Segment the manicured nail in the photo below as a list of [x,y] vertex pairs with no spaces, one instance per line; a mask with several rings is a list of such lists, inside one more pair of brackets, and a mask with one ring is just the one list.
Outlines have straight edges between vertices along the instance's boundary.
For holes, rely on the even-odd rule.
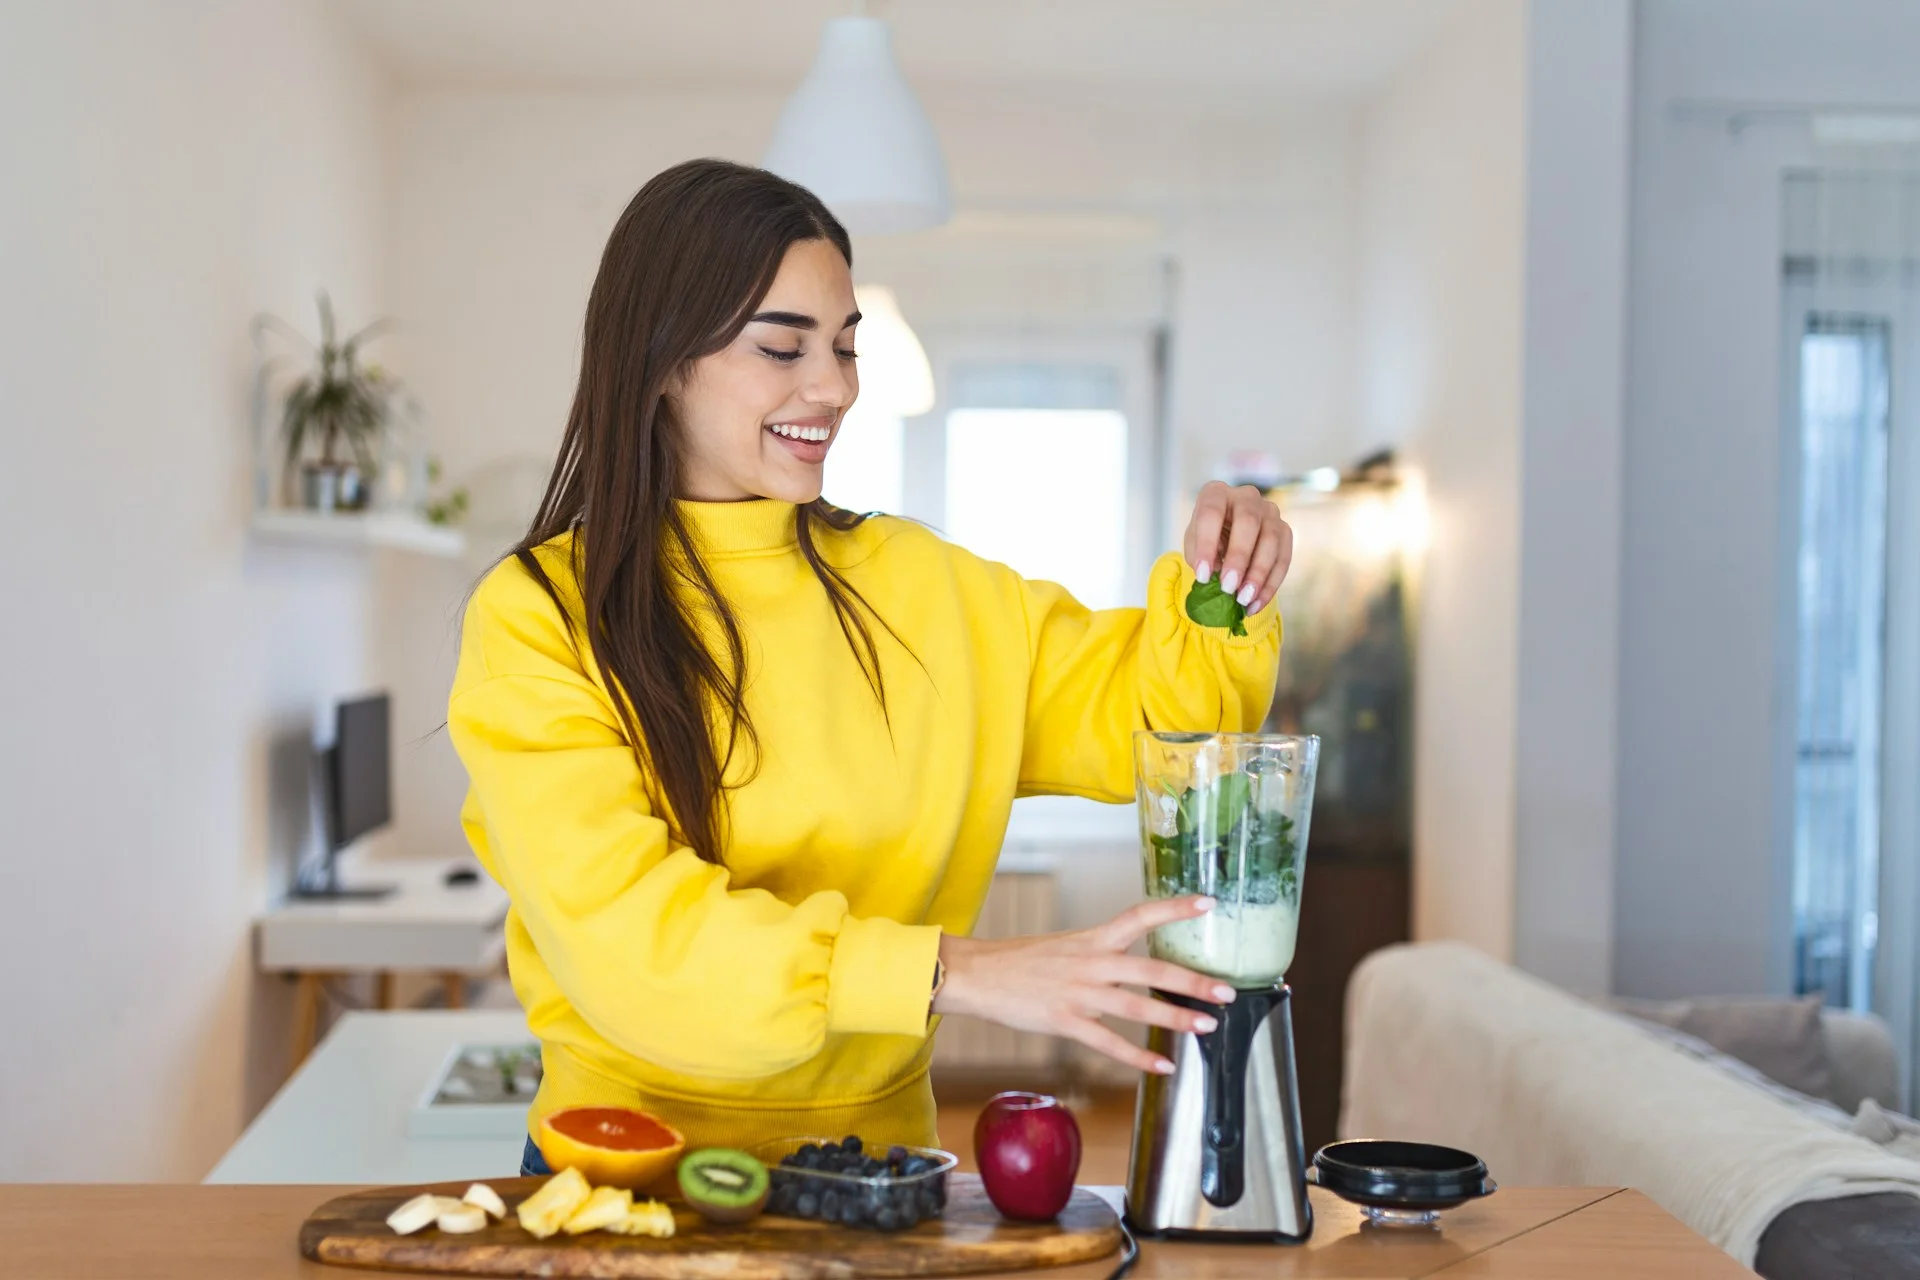
[[1240,572],[1231,568],[1222,573],[1220,584],[1221,590],[1231,595],[1240,583]]
[[1167,1075],[1173,1072],[1174,1067],[1172,1062],[1163,1058],[1155,1060],[1152,1065],[1152,1070],[1158,1074]]
[[1253,584],[1249,583],[1241,589],[1236,598],[1237,602],[1243,607],[1247,606],[1255,594],[1255,588]]
[[1212,988],[1212,996],[1216,1003],[1231,1003],[1236,993],[1232,987],[1223,984]]
[[1200,1034],[1209,1034],[1216,1030],[1218,1025],[1217,1020],[1207,1015],[1200,1015],[1194,1019],[1194,1030]]
[[1203,914],[1212,911],[1216,905],[1215,899],[1208,897],[1203,897],[1196,900],[1195,908],[1197,912]]
[[1211,576],[1211,567],[1210,562],[1202,561],[1196,569],[1196,580],[1201,583],[1205,583],[1209,581]]

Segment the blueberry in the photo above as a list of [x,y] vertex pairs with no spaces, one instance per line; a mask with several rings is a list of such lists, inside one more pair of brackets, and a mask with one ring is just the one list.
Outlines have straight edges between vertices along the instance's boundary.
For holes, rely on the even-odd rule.
[[793,1207],[795,1213],[799,1216],[805,1218],[812,1218],[816,1216],[819,1210],[819,1197],[811,1190],[801,1192],[796,1198]]
[[918,1209],[921,1217],[926,1218],[938,1216],[943,1208],[943,1199],[934,1186],[926,1185],[917,1192]]
[[822,1145],[819,1149],[822,1153],[830,1157],[838,1156],[842,1150],[841,1144],[830,1142]]
[[850,1200],[842,1206],[840,1219],[843,1224],[849,1227],[855,1227],[862,1224],[866,1216],[860,1204],[856,1201]]
[[903,1165],[909,1159],[909,1153],[903,1146],[895,1145],[888,1150],[887,1157],[887,1162],[896,1167]]
[[910,1201],[897,1210],[897,1215],[902,1229],[912,1229],[919,1224],[920,1216],[917,1205]]
[[912,1177],[925,1173],[934,1166],[923,1157],[913,1156],[904,1161],[901,1171],[904,1176]]
[[841,1148],[848,1152],[857,1154],[861,1152],[863,1148],[862,1140],[857,1136],[848,1136],[840,1144]]
[[840,1210],[841,1198],[838,1189],[829,1189],[819,1197],[819,1215],[822,1219],[830,1222],[838,1219]]
[[872,1177],[883,1174],[886,1170],[886,1165],[878,1159],[867,1157],[862,1164],[862,1172],[864,1176]]
[[794,1159],[802,1161],[819,1154],[820,1149],[816,1144],[806,1143],[794,1153]]
[[900,1229],[902,1222],[898,1213],[891,1208],[884,1208],[874,1215],[873,1225],[882,1231],[894,1231]]

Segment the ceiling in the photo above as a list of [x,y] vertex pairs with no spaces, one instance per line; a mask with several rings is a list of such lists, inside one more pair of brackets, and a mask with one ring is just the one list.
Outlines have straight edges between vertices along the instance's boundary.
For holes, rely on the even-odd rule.
[[[1155,90],[1266,100],[1349,99],[1371,93],[1450,18],[1459,0],[891,0],[866,7],[893,24],[898,58],[915,83]],[[784,93],[805,73],[824,20],[854,11],[854,0],[333,0],[351,26],[402,85],[492,87],[760,87]]]

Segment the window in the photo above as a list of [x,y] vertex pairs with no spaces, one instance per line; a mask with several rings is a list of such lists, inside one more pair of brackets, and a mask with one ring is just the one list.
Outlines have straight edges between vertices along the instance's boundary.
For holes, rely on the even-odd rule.
[[965,408],[952,411],[946,419],[945,512],[948,538],[981,556],[1008,564],[1026,578],[1057,582],[1089,608],[1108,608],[1127,603],[1125,588],[1127,561],[1127,421],[1113,409]]
[[1801,507],[1798,570],[1798,648],[1793,885],[1796,985],[1801,993],[1823,992],[1830,1005],[1869,1008],[1877,930],[1880,791],[1880,737],[1886,592],[1887,469],[1890,393],[1888,328],[1884,321],[1858,317],[1813,316],[1800,343]]

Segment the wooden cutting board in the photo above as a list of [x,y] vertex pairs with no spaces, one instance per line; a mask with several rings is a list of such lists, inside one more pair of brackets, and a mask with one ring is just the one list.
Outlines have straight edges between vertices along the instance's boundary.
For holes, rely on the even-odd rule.
[[459,1197],[470,1183],[368,1190],[336,1198],[315,1211],[300,1229],[300,1252],[316,1261],[346,1266],[482,1276],[582,1277],[592,1280],[706,1280],[719,1277],[764,1280],[957,1275],[1065,1265],[1104,1257],[1118,1249],[1122,1238],[1118,1218],[1105,1201],[1080,1188],[1055,1223],[1036,1224],[1008,1222],[992,1207],[976,1175],[951,1174],[945,1215],[907,1232],[882,1233],[769,1215],[735,1228],[711,1225],[680,1203],[674,1204],[677,1234],[669,1240],[618,1236],[602,1232],[537,1240],[520,1229],[511,1211],[546,1180],[539,1178],[488,1179],[509,1207],[508,1219],[473,1234],[446,1235],[433,1228],[405,1237],[394,1234],[384,1221],[396,1206],[424,1191]]

